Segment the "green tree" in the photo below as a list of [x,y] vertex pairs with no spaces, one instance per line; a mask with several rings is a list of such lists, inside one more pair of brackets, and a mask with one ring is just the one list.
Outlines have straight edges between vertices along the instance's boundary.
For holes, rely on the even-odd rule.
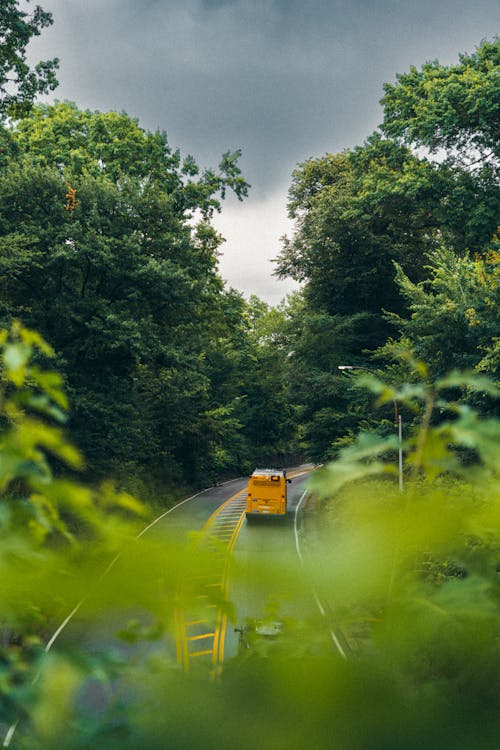
[[[302,574],[279,545],[272,569],[287,601],[299,614],[284,621],[282,634],[259,644],[257,638],[234,659],[226,660],[219,680],[202,679],[200,670],[183,673],[167,654],[166,637],[174,644],[178,601],[189,602],[211,581],[210,557],[197,547],[197,557],[162,533],[155,542],[143,537],[100,581],[78,613],[78,625],[47,654],[37,636],[1,645],[0,709],[3,720],[20,719],[12,745],[18,748],[131,750],[138,747],[164,748],[166,736],[171,747],[254,748],[256,731],[264,748],[331,748],[332,740],[344,750],[372,750],[494,748],[498,738],[499,636],[498,534],[500,499],[497,466],[498,420],[479,418],[473,409],[448,399],[449,390],[458,385],[494,396],[495,390],[486,377],[453,373],[433,381],[424,363],[415,361],[411,380],[394,386],[372,376],[364,382],[384,407],[395,398],[422,413],[421,423],[405,442],[408,479],[404,493],[399,492],[387,456],[396,440],[365,434],[313,478],[314,502],[304,534],[315,543],[303,547]],[[93,506],[97,494],[73,483],[63,484],[47,473],[47,453],[70,448],[59,430],[48,428],[45,417],[36,419],[41,429],[35,441],[28,409],[37,412],[42,395],[45,406],[62,411],[61,379],[33,363],[28,354],[51,352],[38,335],[15,326],[11,334],[1,333],[2,387],[9,390],[10,427],[0,440],[0,472],[14,453],[19,463],[10,465],[10,481],[21,478],[34,493],[10,493],[0,513],[2,618],[18,618],[17,633],[38,633],[26,620],[27,601],[53,613],[55,593],[76,596],[88,583],[88,560],[107,538],[124,541],[123,514],[138,511],[123,495],[120,502]],[[54,549],[44,527],[67,519],[48,514],[40,537],[38,524],[25,525],[26,512],[44,497],[50,510],[69,510],[90,522],[87,531]],[[251,558],[251,590],[245,602],[265,599],[272,556],[263,561]],[[92,629],[108,633],[98,653],[92,653],[79,628]],[[229,565],[236,587],[242,587],[244,560],[239,554],[235,565]],[[464,465],[459,456],[462,447],[475,447],[478,459],[474,465]],[[180,571],[202,581],[189,592],[179,588]],[[323,613],[298,605],[309,600],[311,580]],[[446,409],[446,420],[432,427],[432,412]],[[211,601],[221,606],[221,594],[209,587]],[[252,304],[266,331],[260,304]],[[220,547],[211,562],[220,570]],[[121,628],[131,611],[138,618]],[[337,651],[341,629],[344,658]],[[24,513],[9,516],[8,511],[21,507]],[[241,722],[244,711],[249,711],[250,723]]]
[[181,159],[180,152],[171,148],[164,132],[151,133],[141,128],[136,120],[123,113],[80,110],[73,102],[58,102],[53,105],[39,105],[33,109],[29,117],[19,121],[15,129],[15,141],[28,162],[34,166],[56,168],[69,179],[76,179],[81,175],[104,176],[117,183],[126,178],[139,180],[144,187],[152,187],[169,195],[175,212],[180,217],[199,210],[206,216],[221,208],[220,199],[224,198],[228,189],[232,189],[241,201],[247,194],[248,184],[241,175],[237,162],[241,152],[226,152],[222,157],[218,172],[208,168],[201,173],[192,156]]
[[[483,257],[457,256],[451,251],[443,248],[430,254],[428,267],[429,279],[415,284],[397,267],[397,281],[407,301],[410,314],[410,318],[391,316],[401,333],[401,344],[411,348],[419,358],[425,360],[434,376],[441,376],[451,367],[464,370],[468,369],[486,373],[495,380],[499,377],[497,310],[499,305],[499,252],[493,249]],[[393,341],[385,348],[390,352]]]
[[0,117],[10,114],[16,116],[26,114],[37,95],[47,93],[55,89],[58,84],[55,73],[58,67],[58,58],[36,64],[32,69],[26,61],[27,47],[33,36],[37,36],[52,23],[52,15],[36,5],[31,14],[19,8],[19,0],[3,0],[0,9]]
[[[310,341],[310,353],[306,341],[299,347],[304,367],[292,381],[299,384],[297,396],[306,420],[304,430],[315,456],[325,455],[340,436],[335,425],[346,426],[341,414],[346,411],[351,415],[350,430],[359,424],[358,398],[336,389],[335,370],[338,364],[365,364],[370,353],[395,334],[398,318],[406,318],[410,284],[421,290],[424,280],[432,273],[426,264],[428,256],[444,245],[458,258],[474,254],[486,257],[498,225],[500,194],[495,160],[498,156],[498,40],[483,44],[472,57],[462,56],[460,65],[448,68],[433,63],[399,77],[396,86],[386,85],[383,102],[385,118],[382,130],[369,137],[364,145],[347,152],[309,160],[295,169],[289,194],[289,216],[296,221],[293,236],[285,239],[275,272],[282,277],[289,276],[303,283],[304,306],[294,324]],[[469,330],[466,346],[487,346],[481,355],[491,364],[496,354],[495,343],[482,341]],[[437,163],[414,150],[416,146],[431,149],[447,148],[448,159]],[[439,334],[426,339],[438,349],[423,355],[430,362],[446,359],[439,352]],[[452,343],[461,351],[456,328],[443,349],[447,351]],[[307,372],[315,375],[318,388],[301,388],[301,383],[309,382]],[[327,384],[324,401],[316,397],[321,383]],[[469,155],[468,161],[457,158],[459,151]],[[432,327],[430,306],[426,323]],[[396,281],[394,262],[400,270]],[[403,276],[408,280],[406,287],[400,283]],[[323,330],[322,339],[313,331]]]
[[178,481],[192,484],[248,469],[258,460],[285,457],[295,434],[284,386],[283,348],[270,342],[270,329],[277,314],[255,299],[249,306],[237,292],[225,290],[217,271],[217,255],[221,239],[208,220],[229,188],[242,197],[248,188],[236,165],[236,154],[224,155],[219,172],[200,171],[190,156],[184,160],[169,148],[164,134],[146,132],[124,114],[83,112],[68,102],[37,107],[13,129],[17,151],[0,175],[0,273],[3,283],[0,305],[4,320],[15,314],[50,337],[65,375],[72,404],[72,429],[93,471],[146,475],[158,485]]
[[288,390],[289,348],[286,334],[287,316],[284,305],[273,308],[260,300],[255,296],[250,296],[247,315],[249,320],[249,335],[248,358],[243,363],[245,400],[242,402],[244,431],[254,465],[264,462],[282,466],[290,463],[292,455],[297,456],[299,447],[296,442],[297,416],[294,403]]
[[444,148],[448,160],[462,167],[476,171],[498,171],[500,155],[500,38],[490,42],[485,40],[472,54],[460,54],[458,65],[444,66],[437,61],[427,62],[419,69],[412,66],[409,72],[397,75],[397,84],[384,84],[385,95],[382,100],[384,115],[383,131],[389,136],[415,146],[426,146],[433,154]]
[[305,282],[305,295],[313,307],[331,313],[349,314],[361,311],[379,314],[382,309],[403,310],[403,301],[394,280],[393,261],[397,261],[416,281],[425,276],[425,254],[439,246],[445,238],[459,255],[467,249],[473,252],[485,252],[497,227],[500,196],[498,189],[489,181],[480,182],[468,173],[445,166],[437,166],[412,154],[409,148],[375,134],[354,151],[310,160],[295,170],[289,194],[289,216],[297,222],[292,239],[285,239],[284,247],[277,261],[277,274]]
[[[291,240],[286,240],[283,251],[278,259],[277,272],[280,276],[288,275],[305,282],[305,295],[313,307],[332,314],[353,314],[361,311],[379,314],[382,308],[399,309],[401,304],[393,279],[392,258],[397,257],[409,270],[418,267],[423,248],[429,247],[429,217],[422,220],[428,200],[421,193],[433,193],[432,170],[418,169],[419,163],[407,150],[377,139],[355,152],[327,156],[307,162],[295,170],[289,196],[289,214],[296,222],[296,230]],[[410,215],[410,203],[418,203],[418,195],[424,205],[421,210]],[[403,180],[414,184],[413,197],[401,185]]]
[[[225,155],[219,173],[208,170],[196,178],[197,167],[191,158],[181,163],[179,154],[170,150],[164,135],[147,133],[125,115],[80,112],[73,104],[59,104],[52,107],[38,107],[13,130],[19,153],[0,174],[2,193],[0,200],[0,272],[3,283],[0,303],[2,319],[18,316],[52,340],[74,405],[72,421],[75,435],[93,468],[120,467],[132,473],[135,465],[158,474],[196,479],[209,458],[209,443],[203,437],[208,417],[209,381],[203,360],[209,334],[206,321],[218,314],[224,289],[217,272],[217,248],[221,240],[207,221],[229,187],[242,197],[248,189],[237,168],[234,155]],[[194,468],[190,458],[198,447],[202,455]]]
[[282,309],[272,308],[253,295],[247,303],[239,292],[230,290],[222,296],[218,315],[210,320],[210,336],[206,343],[205,363],[209,386],[209,421],[204,433],[211,438],[213,456],[217,457],[216,469],[225,474],[252,470],[258,463],[286,465],[295,453],[296,414],[290,401],[287,385],[288,362],[286,337],[283,332],[285,315]]
[[303,282],[303,304],[291,307],[290,348],[295,353],[290,362],[291,399],[298,404],[303,421],[303,441],[313,460],[322,461],[332,455],[336,441],[357,427],[372,411],[362,396],[355,394],[337,369],[340,364],[366,364],[367,352],[381,346],[395,330],[391,321],[384,316],[384,308],[403,313],[405,302],[395,282],[393,260],[397,258],[405,270],[418,278],[423,276],[422,257],[437,242],[439,222],[436,213],[441,179],[429,163],[420,161],[406,148],[375,136],[361,149],[308,161],[295,171],[290,194],[289,210],[296,223],[295,234],[285,244],[277,264],[277,274],[288,275]]
[[298,440],[302,450],[311,460],[320,463],[331,459],[338,449],[339,442],[359,427],[377,424],[384,433],[393,430],[390,410],[386,412],[381,417],[374,412],[373,405],[365,392],[355,388],[353,383],[338,370],[339,365],[365,365],[368,355],[362,353],[370,348],[377,335],[379,324],[375,316],[365,313],[350,315],[330,315],[324,312],[312,310],[299,293],[289,298],[285,309],[286,315],[285,340],[289,354],[285,366],[289,402],[293,404],[298,424]]

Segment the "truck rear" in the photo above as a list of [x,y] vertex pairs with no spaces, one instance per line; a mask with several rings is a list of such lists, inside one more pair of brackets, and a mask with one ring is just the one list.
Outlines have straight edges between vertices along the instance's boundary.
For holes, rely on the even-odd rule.
[[246,506],[246,517],[249,519],[266,516],[272,516],[285,518],[287,510],[287,484],[286,473],[284,470],[272,469],[256,469],[249,478],[247,499]]

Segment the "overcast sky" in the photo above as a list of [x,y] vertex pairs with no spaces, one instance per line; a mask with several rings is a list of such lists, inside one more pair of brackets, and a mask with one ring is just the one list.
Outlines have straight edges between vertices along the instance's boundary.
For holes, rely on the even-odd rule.
[[275,304],[293,287],[272,277],[271,259],[280,251],[280,236],[291,229],[286,217],[287,192],[294,167],[307,158],[361,144],[381,121],[382,83],[394,80],[395,74],[434,58],[445,64],[456,62],[459,52],[471,52],[484,39],[491,39],[500,32],[500,0],[264,0],[36,0],[54,15],[54,25],[32,44],[32,53],[38,60],[57,55],[61,61],[56,99],[71,99],[84,108],[125,111],[139,119],[142,127],[166,130],[171,145],[193,155],[201,166],[216,165],[223,150],[242,148],[241,168],[252,185],[250,196],[243,204],[231,199],[215,222],[226,239],[220,270],[229,283],[246,294],[255,293]]

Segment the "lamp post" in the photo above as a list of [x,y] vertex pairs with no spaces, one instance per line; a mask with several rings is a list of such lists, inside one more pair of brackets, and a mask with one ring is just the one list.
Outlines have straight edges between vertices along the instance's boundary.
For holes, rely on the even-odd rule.
[[[398,469],[399,489],[403,491],[403,461],[402,438],[402,418],[399,412],[397,403],[395,399],[393,399],[395,422],[395,426],[397,427],[398,437]],[[374,371],[369,368],[361,366],[345,365],[339,365],[337,369],[344,371],[363,370],[375,374]]]

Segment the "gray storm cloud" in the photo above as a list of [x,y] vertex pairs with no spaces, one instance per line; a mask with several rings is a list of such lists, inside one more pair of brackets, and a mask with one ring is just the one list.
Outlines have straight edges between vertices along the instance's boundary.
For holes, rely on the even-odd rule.
[[140,118],[147,127],[166,129],[173,144],[193,153],[201,162],[213,162],[224,149],[242,147],[249,180],[267,189],[281,182],[297,162],[312,155],[360,143],[380,121],[379,101],[384,80],[393,80],[395,73],[432,57],[452,61],[459,51],[471,50],[482,38],[493,35],[500,23],[500,4],[495,0],[476,0],[474,7],[462,0],[426,0],[418,3],[393,0],[95,0],[44,0],[43,5],[54,13],[55,25],[40,41],[48,53],[61,56],[61,85],[58,95],[91,107],[123,109]]
[[[446,64],[456,62],[459,52],[470,52],[485,38],[492,38],[500,30],[500,2],[492,0],[384,0],[38,0],[43,7],[53,12],[55,24],[34,43],[33,56],[38,59],[58,55],[61,59],[60,82],[56,97],[74,100],[83,108],[124,110],[140,119],[142,126],[166,130],[171,144],[192,155],[204,166],[216,164],[223,150],[242,148],[241,167],[253,187],[248,212],[256,221],[255,234],[258,243],[258,205],[262,208],[262,221],[273,221],[266,198],[275,206],[279,190],[284,208],[287,188],[294,165],[308,158],[362,143],[381,121],[380,99],[384,82],[394,80],[396,73],[435,58]],[[276,241],[271,248],[269,224],[258,252],[267,259],[278,254],[280,229],[276,225]],[[237,221],[230,221],[235,237],[228,237],[228,247],[238,240]],[[229,213],[238,211],[240,206],[228,206]]]

